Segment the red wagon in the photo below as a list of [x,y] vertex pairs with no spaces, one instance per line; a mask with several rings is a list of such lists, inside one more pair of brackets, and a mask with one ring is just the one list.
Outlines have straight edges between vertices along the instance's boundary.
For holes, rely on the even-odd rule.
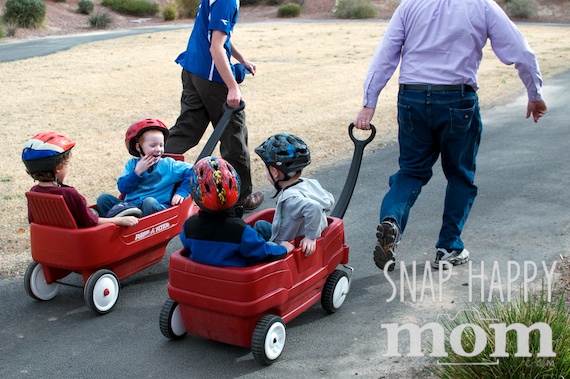
[[110,311],[118,299],[120,286],[119,281],[160,261],[166,253],[166,246],[171,239],[179,234],[186,219],[197,212],[197,207],[189,198],[181,204],[143,218],[136,226],[124,227],[109,223],[89,228],[78,228],[62,196],[32,192],[27,192],[28,204],[35,221],[30,225],[30,240],[33,261],[27,268],[24,278],[25,289],[32,298],[39,300],[50,300],[56,296],[60,288],[59,280],[76,271],[83,277],[84,287],[84,297],[88,307],[98,314],[104,314]]
[[[169,297],[164,304],[159,318],[160,330],[165,337],[174,340],[182,338],[188,333],[225,343],[243,347],[251,347],[254,359],[261,364],[271,364],[280,356],[285,346],[286,334],[286,324],[320,300],[323,308],[330,313],[336,312],[342,305],[348,293],[353,269],[347,265],[349,257],[349,248],[345,243],[344,225],[342,219],[353,192],[361,162],[363,149],[375,137],[375,127],[368,139],[361,141],[354,138],[351,124],[348,131],[356,147],[348,178],[335,208],[328,219],[328,226],[317,240],[315,252],[307,258],[298,246],[282,260],[244,268],[220,267],[201,264],[189,259],[187,250],[181,249],[171,255],[167,288]],[[248,217],[245,221],[252,226],[258,220],[272,221],[275,209],[267,209]]]
[[[88,228],[78,228],[73,217],[61,195],[27,192],[28,206],[35,221],[30,225],[30,239],[33,262],[27,268],[24,278],[24,285],[27,293],[33,298],[39,300],[50,300],[56,296],[62,284],[59,280],[74,272],[78,273],[83,277],[84,287],[84,297],[88,307],[97,314],[107,314],[118,300],[121,280],[159,262],[166,253],[166,247],[170,240],[180,234],[184,221],[199,210],[190,197],[180,204],[142,218],[137,225],[130,227],[122,227],[109,223]],[[198,159],[211,154],[220,137],[234,114],[245,108],[243,100],[238,108],[224,107],[225,112],[206,144]],[[164,154],[178,160],[184,160],[184,156],[180,154]]]

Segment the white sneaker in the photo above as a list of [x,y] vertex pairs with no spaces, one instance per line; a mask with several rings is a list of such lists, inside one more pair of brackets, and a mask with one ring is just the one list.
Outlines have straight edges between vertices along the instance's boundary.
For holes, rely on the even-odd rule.
[[442,261],[441,268],[445,270],[449,268],[448,266],[454,265],[458,265],[463,264],[467,262],[469,258],[469,252],[466,248],[459,252],[456,250],[449,251],[443,248],[438,248],[436,252],[436,256],[434,261],[431,266],[436,269],[440,269],[440,263]]

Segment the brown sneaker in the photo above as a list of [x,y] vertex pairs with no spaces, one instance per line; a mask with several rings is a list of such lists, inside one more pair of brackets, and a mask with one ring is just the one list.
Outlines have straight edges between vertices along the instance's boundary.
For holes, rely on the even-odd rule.
[[240,203],[244,210],[253,210],[259,207],[263,201],[264,200],[264,196],[262,192],[258,191],[251,194]]

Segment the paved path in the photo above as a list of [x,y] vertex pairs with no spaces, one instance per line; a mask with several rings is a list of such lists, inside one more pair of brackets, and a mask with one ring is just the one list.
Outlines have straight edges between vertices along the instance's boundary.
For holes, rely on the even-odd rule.
[[80,44],[129,36],[150,33],[182,29],[191,29],[193,24],[174,24],[176,25],[160,26],[138,27],[129,29],[113,31],[106,31],[81,34],[70,36],[61,36],[40,38],[29,40],[0,44],[0,62],[7,62],[52,54],[56,52],[66,50]]

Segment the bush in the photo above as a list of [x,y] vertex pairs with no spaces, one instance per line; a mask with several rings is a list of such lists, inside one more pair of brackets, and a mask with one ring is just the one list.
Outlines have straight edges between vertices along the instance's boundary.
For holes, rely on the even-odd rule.
[[338,18],[345,19],[362,19],[371,18],[375,17],[377,12],[376,9],[370,0],[338,0],[338,1],[333,10],[333,12]]
[[4,36],[4,27],[3,27],[1,19],[0,20],[0,39],[4,38],[5,34]]
[[159,11],[159,5],[155,3],[144,0],[103,0],[102,5],[107,7],[121,14],[144,17],[152,16],[156,15]]
[[94,9],[94,3],[90,0],[80,0],[78,3],[78,10],[77,10],[79,13],[88,15],[92,13]]
[[505,7],[506,9],[506,13],[513,17],[526,19],[532,17],[537,13],[537,9],[536,5],[533,0],[511,0],[506,3]]
[[11,23],[17,27],[30,28],[36,28],[41,26],[45,20],[46,12],[46,4],[41,0],[7,0],[4,7],[4,21],[7,23]]
[[[467,323],[479,326],[484,332],[487,338],[487,345],[481,353],[474,357],[457,356],[447,345],[445,350],[451,353],[446,357],[438,357],[438,365],[429,369],[439,378],[476,378],[480,379],[503,378],[568,378],[570,374],[570,333],[570,317],[563,294],[557,301],[549,301],[543,289],[542,294],[530,296],[527,302],[513,302],[503,303],[496,301],[492,303],[482,303],[475,312],[468,312],[444,323],[444,327],[449,332],[459,326]],[[552,332],[552,349],[557,357],[538,357],[541,348],[540,331],[532,331],[529,335],[527,347],[532,356],[528,357],[514,356],[518,351],[518,335],[513,331],[506,333],[506,350],[508,357],[491,357],[495,349],[495,330],[488,325],[503,323],[508,326],[519,323],[528,327],[539,322],[543,322],[549,325]],[[464,328],[461,343],[465,352],[473,352],[476,340],[472,328]],[[497,364],[481,366],[480,362],[498,362]]]
[[100,29],[105,29],[108,25],[112,23],[112,19],[108,12],[103,11],[99,11],[91,16],[89,19],[89,22],[91,26],[92,27]]
[[178,14],[175,3],[171,2],[166,5],[162,12],[163,19],[166,21],[170,21],[175,20],[178,16]]
[[190,18],[195,18],[197,14],[198,9],[200,2],[200,0],[176,0],[176,2],[178,13],[181,17]]
[[302,9],[300,5],[295,3],[289,3],[283,5],[278,8],[277,12],[277,16],[281,18],[290,18],[299,17],[301,14]]

